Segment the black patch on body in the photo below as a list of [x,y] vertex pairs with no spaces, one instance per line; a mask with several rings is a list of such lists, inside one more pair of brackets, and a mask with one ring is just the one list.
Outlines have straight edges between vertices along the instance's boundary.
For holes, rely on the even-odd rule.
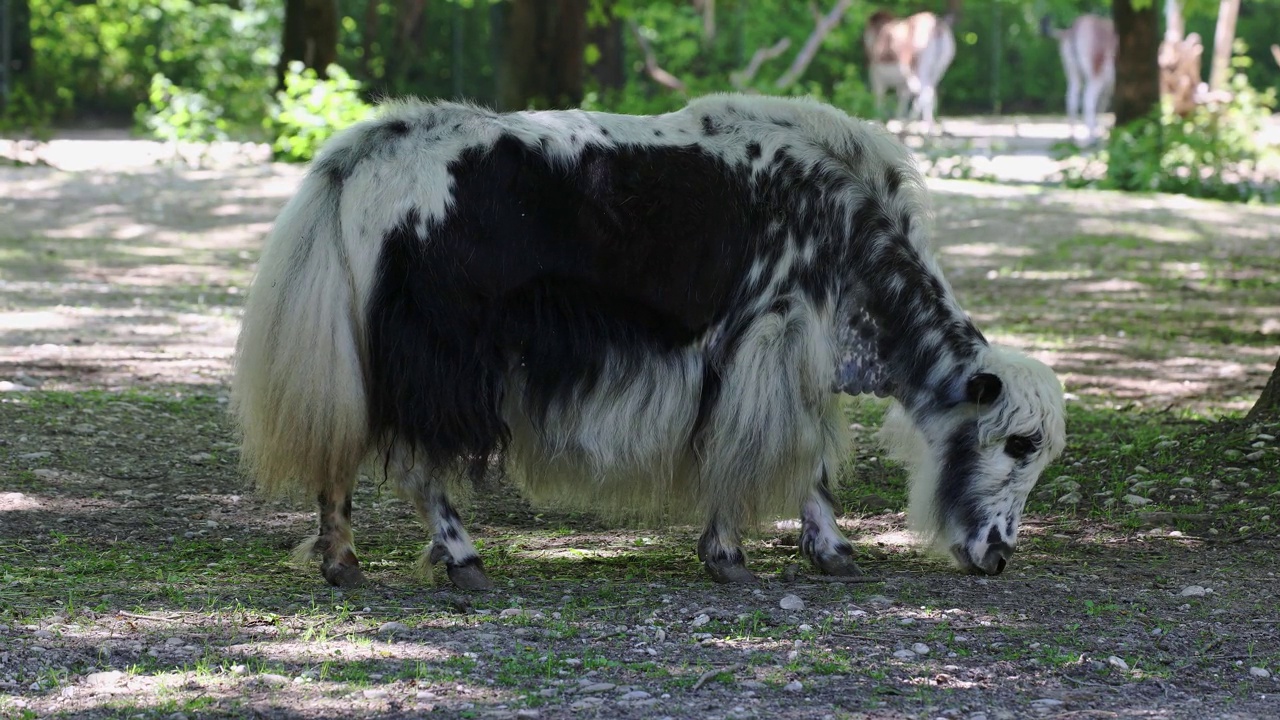
[[492,147],[467,150],[451,165],[454,204],[448,216],[419,236],[414,212],[384,238],[377,285],[367,310],[370,419],[378,438],[406,440],[436,467],[461,458],[475,476],[481,475],[509,437],[499,411],[512,370],[526,377],[524,403],[537,423],[553,402],[571,402],[574,392],[593,388],[610,358],[640,365],[683,351],[720,322],[745,329],[746,323],[734,320],[741,283],[756,252],[762,214],[752,211],[744,173],[693,146],[666,148],[585,146],[572,166],[555,163],[514,137],[503,136]]

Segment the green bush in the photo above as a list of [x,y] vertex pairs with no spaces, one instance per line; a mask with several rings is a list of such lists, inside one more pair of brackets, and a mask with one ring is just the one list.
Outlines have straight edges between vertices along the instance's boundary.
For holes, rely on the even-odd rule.
[[343,129],[370,116],[373,108],[360,97],[360,83],[352,78],[340,66],[331,65],[326,69],[327,79],[320,79],[314,70],[304,68],[302,62],[292,62],[285,78],[285,88],[277,94],[278,104],[270,114],[269,127],[274,138],[273,149],[278,159],[299,162],[309,161],[328,138]]

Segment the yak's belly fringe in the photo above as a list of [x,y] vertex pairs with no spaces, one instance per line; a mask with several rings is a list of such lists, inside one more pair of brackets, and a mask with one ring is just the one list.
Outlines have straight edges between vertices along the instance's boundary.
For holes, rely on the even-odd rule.
[[534,503],[588,508],[611,519],[645,523],[686,521],[703,522],[714,513],[744,527],[766,516],[793,516],[810,494],[820,467],[838,468],[848,438],[831,385],[834,373],[829,328],[808,302],[796,302],[786,312],[765,314],[750,325],[722,374],[720,391],[705,426],[693,437],[703,374],[701,352],[692,348],[674,359],[654,358],[637,366],[614,362],[589,390],[553,404],[541,423],[523,405],[520,378],[512,378],[503,415],[512,433],[507,455],[510,474]]
[[612,520],[633,523],[657,523],[681,516],[691,501],[692,484],[678,479],[688,475],[688,443],[697,413],[702,380],[702,357],[693,348],[672,356],[654,356],[629,364],[614,356],[607,360],[603,372],[587,390],[578,390],[566,398],[553,401],[541,419],[525,405],[524,379],[517,373],[509,378],[503,417],[511,432],[507,453],[509,474],[534,503],[592,510]]
[[714,512],[730,515],[726,519],[743,528],[767,516],[794,516],[813,488],[822,463],[838,468],[847,435],[839,416],[838,397],[832,390],[836,366],[830,324],[807,299],[792,297],[781,312],[767,312],[749,326],[724,373],[718,403],[703,434],[696,440],[700,507],[704,517]]

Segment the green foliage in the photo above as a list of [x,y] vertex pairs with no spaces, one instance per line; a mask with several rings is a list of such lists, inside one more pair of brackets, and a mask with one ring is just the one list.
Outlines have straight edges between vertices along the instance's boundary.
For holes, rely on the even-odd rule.
[[[260,121],[272,79],[267,70],[275,65],[282,7],[272,0],[243,0],[235,5],[188,0],[51,0],[31,3],[31,42],[37,61],[25,89],[35,101],[59,114],[57,119],[67,119],[71,111],[116,117],[129,117],[150,96],[156,74],[161,74],[178,88],[195,89],[220,108],[231,126],[253,125]],[[228,101],[234,97],[247,97],[255,92],[264,99],[256,104]]]
[[320,79],[314,70],[305,68],[301,62],[292,62],[285,78],[285,89],[278,93],[279,105],[272,110],[270,126],[274,137],[273,148],[278,159],[290,161],[309,161],[327,139],[337,132],[370,116],[373,108],[360,97],[360,84],[338,65],[331,65],[326,69],[327,79]]
[[[1257,140],[1277,102],[1274,88],[1261,92],[1251,87],[1243,71],[1251,61],[1241,53],[1232,60],[1237,71],[1230,83],[1231,100],[1224,103],[1199,106],[1185,119],[1174,113],[1168,102],[1150,117],[1113,131],[1105,148],[1067,171],[1064,181],[1071,186],[1091,186],[1130,191],[1167,192],[1199,197],[1240,201],[1256,200],[1273,201],[1280,196],[1280,182],[1274,177],[1266,177],[1259,165],[1269,150]],[[1100,176],[1089,170],[1091,166],[1105,165],[1105,174]]]
[[163,74],[157,73],[152,80],[149,96],[150,105],[138,107],[137,120],[139,125],[146,128],[156,138],[164,141],[205,142],[228,139],[228,122],[224,108],[209,98],[207,94],[177,86]]

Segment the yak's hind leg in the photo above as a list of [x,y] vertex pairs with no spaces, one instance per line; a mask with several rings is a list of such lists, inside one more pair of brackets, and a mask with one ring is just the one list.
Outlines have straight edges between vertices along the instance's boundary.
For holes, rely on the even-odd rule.
[[345,480],[324,487],[318,496],[319,514],[319,534],[303,542],[295,551],[295,560],[302,561],[318,556],[321,560],[321,572],[325,579],[334,586],[345,588],[357,587],[364,583],[364,577],[355,554],[351,522],[352,500],[355,478],[352,472]]
[[397,448],[394,457],[395,468],[399,475],[398,490],[403,497],[411,502],[432,535],[431,543],[424,549],[420,563],[425,575],[429,575],[433,564],[442,563],[451,582],[460,589],[478,591],[489,590],[494,586],[482,569],[482,562],[458,514],[448,499],[446,471],[431,467],[425,462],[416,462],[411,452]]
[[803,503],[801,513],[800,551],[817,568],[827,575],[840,576],[854,576],[863,574],[852,559],[853,548],[839,528],[835,518],[837,502],[830,489],[828,472],[824,463],[818,472],[817,482],[808,499]]

